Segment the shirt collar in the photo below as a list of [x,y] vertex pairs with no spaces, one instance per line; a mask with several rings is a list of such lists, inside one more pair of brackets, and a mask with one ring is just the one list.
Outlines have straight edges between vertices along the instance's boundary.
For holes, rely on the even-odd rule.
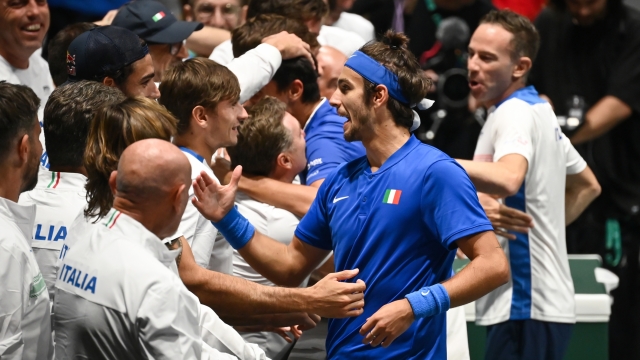
[[39,169],[37,188],[42,189],[69,190],[84,190],[87,179],[85,175],[79,173],[57,172],[48,171],[42,168]]
[[4,216],[11,222],[15,223],[19,228],[25,237],[25,240],[29,241],[32,237],[33,224],[35,220],[36,210],[36,205],[21,205],[5,198],[0,197],[0,216]]
[[179,149],[185,153],[190,155],[196,158],[198,161],[206,164],[204,157],[201,156],[194,151],[186,147],[182,146],[180,146]]
[[365,172],[375,176],[376,175],[382,173],[399,162],[403,159],[415,148],[422,143],[412,134],[406,143],[389,157],[375,173],[371,173],[370,165],[365,171]]
[[313,111],[310,116],[305,125],[303,129],[305,132],[307,129],[307,128],[313,119],[320,108],[326,103],[327,103],[327,99],[324,97],[322,97],[320,102]]
[[101,224],[115,234],[124,239],[140,245],[152,253],[151,254],[168,268],[175,260],[182,250],[169,250],[158,237],[147,229],[139,222],[127,215],[115,209],[111,209],[109,213],[101,220]]

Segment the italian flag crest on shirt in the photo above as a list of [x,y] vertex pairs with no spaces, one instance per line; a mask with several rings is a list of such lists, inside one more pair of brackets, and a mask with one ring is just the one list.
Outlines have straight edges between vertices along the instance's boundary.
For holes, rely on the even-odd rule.
[[385,192],[384,198],[383,199],[383,203],[396,205],[399,203],[402,191],[401,190],[393,189],[387,189]]

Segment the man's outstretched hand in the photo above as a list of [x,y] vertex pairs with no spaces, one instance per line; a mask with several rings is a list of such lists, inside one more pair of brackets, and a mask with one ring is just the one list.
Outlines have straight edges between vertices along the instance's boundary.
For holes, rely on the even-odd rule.
[[235,201],[235,197],[242,171],[242,167],[238,166],[234,170],[229,184],[225,186],[219,184],[212,179],[203,170],[193,183],[195,196],[192,198],[192,202],[198,211],[207,219],[214,222],[218,222],[233,208]]
[[488,218],[491,222],[497,235],[503,236],[511,240],[515,240],[516,236],[508,231],[523,233],[528,233],[530,228],[534,227],[532,217],[521,211],[509,207],[499,202],[498,200],[487,194],[482,193],[478,193],[479,200]]
[[310,311],[323,317],[330,318],[341,318],[357,316],[363,313],[364,301],[364,292],[366,288],[365,282],[359,279],[354,283],[348,283],[342,281],[355,277],[359,272],[358,268],[353,270],[346,270],[336,273],[332,273],[326,276],[311,287],[304,290],[309,292],[309,305]]

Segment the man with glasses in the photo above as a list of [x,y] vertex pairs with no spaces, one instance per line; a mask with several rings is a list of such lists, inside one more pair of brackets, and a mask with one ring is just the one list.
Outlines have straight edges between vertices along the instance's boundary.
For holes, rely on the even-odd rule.
[[203,23],[204,25],[231,31],[242,23],[242,13],[246,10],[246,6],[242,5],[240,0],[190,0],[184,5],[183,10],[186,21],[195,21]]

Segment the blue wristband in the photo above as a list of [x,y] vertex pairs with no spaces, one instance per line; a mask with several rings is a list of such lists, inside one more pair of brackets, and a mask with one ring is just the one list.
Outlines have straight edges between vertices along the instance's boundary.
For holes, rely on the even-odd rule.
[[218,222],[211,222],[225,238],[233,248],[237,250],[245,246],[252,238],[255,232],[255,228],[246,218],[241,215],[236,206],[235,206]]
[[450,299],[448,294],[443,285],[439,283],[428,287],[425,287],[419,290],[406,295],[405,297],[409,302],[413,310],[416,319],[430,317],[447,311],[450,307]]

